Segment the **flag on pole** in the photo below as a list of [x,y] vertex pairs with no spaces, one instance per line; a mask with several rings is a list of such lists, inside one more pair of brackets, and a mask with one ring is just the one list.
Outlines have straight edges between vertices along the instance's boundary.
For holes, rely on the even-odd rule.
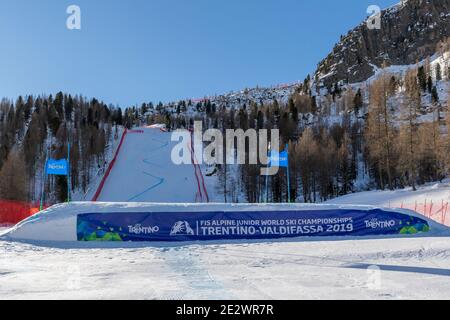
[[45,171],[47,175],[54,175],[67,176],[68,174],[68,163],[66,159],[59,160],[49,159],[48,161],[47,159]]
[[287,168],[288,166],[288,151],[284,151],[280,153],[279,153],[276,151],[272,151],[270,152],[269,165],[271,167],[282,167]]
[[287,143],[285,151],[278,153],[280,152],[274,151],[270,151],[269,160],[269,167],[275,167],[286,168],[287,170],[287,185],[288,201],[290,204],[291,200],[290,180],[289,159],[288,145]]

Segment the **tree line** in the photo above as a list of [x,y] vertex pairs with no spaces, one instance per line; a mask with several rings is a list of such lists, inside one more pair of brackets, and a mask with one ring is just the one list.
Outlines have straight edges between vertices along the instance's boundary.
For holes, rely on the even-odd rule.
[[[67,153],[67,143],[71,142],[71,188],[86,192],[93,179],[101,175],[107,163],[105,155],[113,138],[117,139],[120,125],[128,128],[164,122],[168,129],[192,128],[194,121],[202,121],[204,130],[215,128],[224,131],[230,129],[280,129],[281,146],[288,145],[290,157],[290,200],[287,189],[286,170],[281,169],[277,175],[269,178],[260,175],[262,165],[214,165],[207,174],[217,176],[217,190],[226,202],[288,202],[318,202],[364,189],[392,189],[410,186],[415,189],[417,185],[446,178],[450,173],[450,124],[449,101],[440,101],[438,91],[446,87],[439,84],[450,80],[450,68],[446,65],[427,62],[412,68],[402,75],[383,72],[374,80],[358,87],[333,85],[325,95],[314,94],[309,76],[286,101],[273,100],[269,103],[253,102],[238,108],[226,103],[216,104],[209,100],[199,102],[185,101],[169,104],[146,103],[124,109],[108,106],[97,100],[59,93],[55,96],[19,97],[14,103],[4,98],[0,103],[0,199],[35,200],[40,198],[42,169],[46,158],[64,158]],[[58,202],[67,200],[67,183],[65,177],[50,177],[44,186],[50,202]]]
[[[192,127],[194,121],[202,121],[204,130],[209,128],[228,129],[280,129],[281,145],[288,144],[290,156],[290,172],[291,200],[288,196],[285,170],[280,170],[279,174],[269,178],[267,189],[265,177],[260,175],[261,165],[244,165],[238,166],[216,165],[208,175],[217,175],[219,193],[223,194],[224,202],[285,202],[289,201],[318,202],[364,189],[392,189],[410,186],[415,189],[417,185],[432,181],[439,181],[449,176],[450,170],[450,114],[448,110],[448,101],[440,101],[437,92],[438,84],[450,80],[450,73],[443,73],[440,64],[432,65],[427,63],[409,70],[402,76],[384,72],[377,79],[359,88],[333,86],[326,96],[312,96],[308,78],[286,102],[275,101],[264,104],[253,103],[238,109],[228,105],[216,105],[210,101],[194,104],[184,101],[174,105],[169,109],[161,108],[145,118],[137,108],[130,115],[134,122],[165,123],[171,130]],[[198,112],[189,117],[185,112],[187,106]],[[422,79],[427,79],[424,87]]]
[[[113,137],[117,138],[117,126],[122,125],[122,111],[118,108],[106,105],[95,99],[88,100],[80,96],[73,96],[60,92],[53,96],[19,96],[14,102],[4,98],[0,103],[0,199],[23,201],[36,201],[40,199],[42,191],[43,170],[46,159],[51,158],[58,159],[67,158],[69,142],[71,146],[70,154],[71,182],[71,188],[81,193],[86,192],[89,185],[106,164],[105,154]],[[65,202],[68,198],[67,189],[67,178],[60,176],[49,176],[44,186],[45,201],[49,203]]]

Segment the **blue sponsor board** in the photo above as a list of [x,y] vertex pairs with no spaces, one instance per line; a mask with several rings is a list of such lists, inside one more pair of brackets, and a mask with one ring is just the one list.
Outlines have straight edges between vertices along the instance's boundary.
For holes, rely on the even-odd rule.
[[66,159],[59,160],[49,159],[46,163],[46,174],[49,175],[56,175],[67,176],[68,174],[68,163]]
[[288,167],[288,153],[289,152],[285,151],[279,153],[275,151],[271,151],[270,153],[269,162],[269,166],[272,167]]
[[377,209],[367,211],[361,210],[351,210],[335,209],[337,210],[298,211],[204,212],[187,212],[103,213],[79,214],[77,222],[77,237],[79,241],[192,241],[271,239],[303,237],[351,236],[360,236],[413,234],[430,231],[429,224],[424,220],[414,216]]

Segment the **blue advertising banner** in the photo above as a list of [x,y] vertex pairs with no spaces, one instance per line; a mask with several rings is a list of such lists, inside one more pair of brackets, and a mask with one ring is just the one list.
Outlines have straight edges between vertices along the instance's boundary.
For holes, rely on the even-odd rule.
[[66,159],[59,160],[49,159],[46,163],[46,174],[49,175],[58,175],[67,176],[68,174],[68,163]]
[[430,231],[429,225],[426,220],[404,214],[377,209],[369,210],[338,210],[302,211],[202,212],[193,212],[103,213],[79,214],[77,220],[77,241],[161,241],[165,242],[182,241],[193,241],[270,239],[304,237],[348,236],[360,236],[413,234]]

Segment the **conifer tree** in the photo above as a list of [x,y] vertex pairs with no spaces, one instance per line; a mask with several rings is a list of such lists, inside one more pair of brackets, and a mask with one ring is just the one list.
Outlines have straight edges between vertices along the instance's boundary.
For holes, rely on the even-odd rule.
[[427,87],[427,79],[424,67],[422,66],[421,65],[418,69],[417,75],[420,87],[423,92],[425,92]]
[[436,63],[436,81],[438,82],[442,80],[442,72],[440,63]]

